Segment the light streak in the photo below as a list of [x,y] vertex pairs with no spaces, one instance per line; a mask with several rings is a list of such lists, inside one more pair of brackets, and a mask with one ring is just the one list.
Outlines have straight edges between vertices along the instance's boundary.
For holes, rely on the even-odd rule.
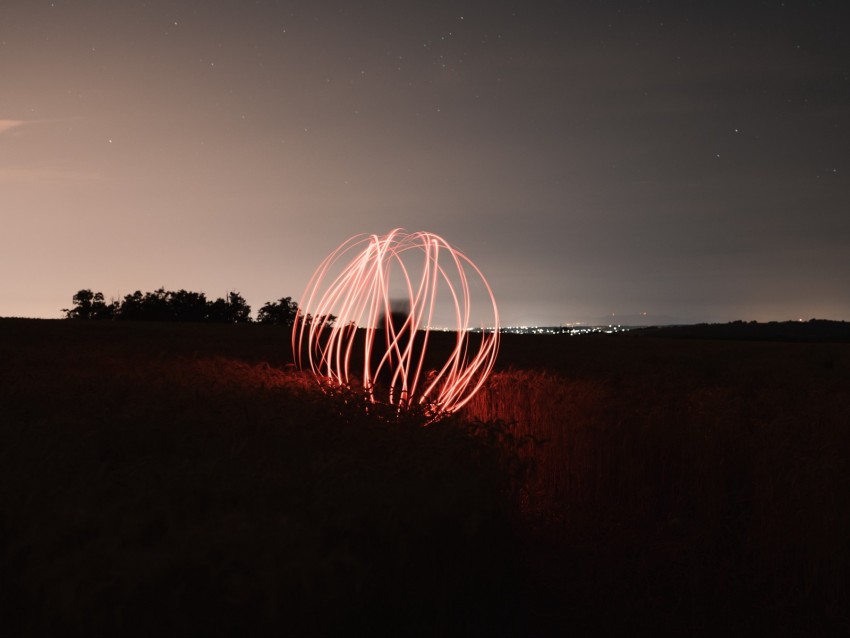
[[[479,390],[494,366],[499,344],[499,314],[492,290],[475,263],[432,232],[409,233],[397,228],[386,235],[358,235],[344,242],[320,264],[306,287],[291,336],[296,364],[303,369],[309,367],[321,385],[364,389],[370,401],[390,404],[400,411],[420,405],[431,421],[460,409]],[[435,313],[449,309],[455,338],[447,360],[432,367],[426,354],[436,338],[432,335]],[[472,289],[490,300],[484,313],[490,324],[473,326]],[[399,287],[405,312],[399,313],[398,298],[392,298],[392,285]],[[473,333],[481,338],[476,353],[469,339]]]

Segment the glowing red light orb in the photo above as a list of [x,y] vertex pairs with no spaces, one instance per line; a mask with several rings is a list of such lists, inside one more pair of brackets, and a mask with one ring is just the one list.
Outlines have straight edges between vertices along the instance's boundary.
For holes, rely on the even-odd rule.
[[[433,419],[461,408],[483,384],[494,365],[499,345],[499,314],[491,288],[474,263],[439,236],[428,232],[409,233],[397,228],[386,235],[358,235],[344,242],[321,263],[307,286],[292,335],[293,350],[298,367],[309,367],[322,385],[363,388],[372,402],[384,402],[402,409],[423,405]],[[434,322],[441,319],[447,336],[436,335]],[[473,299],[479,301],[483,316],[473,314]],[[449,355],[435,360],[435,352]]]

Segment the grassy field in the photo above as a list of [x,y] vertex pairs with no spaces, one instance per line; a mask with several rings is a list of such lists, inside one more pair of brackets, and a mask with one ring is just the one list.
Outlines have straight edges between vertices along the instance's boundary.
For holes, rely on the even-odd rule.
[[850,591],[850,344],[688,340],[629,335],[547,336],[505,335],[496,375],[460,416],[425,428],[370,420],[344,395],[328,398],[292,367],[287,331],[276,327],[43,321],[0,319],[0,623],[14,635],[320,634],[438,635],[601,635],[648,629],[664,635],[710,635],[769,630],[779,636],[849,631]]

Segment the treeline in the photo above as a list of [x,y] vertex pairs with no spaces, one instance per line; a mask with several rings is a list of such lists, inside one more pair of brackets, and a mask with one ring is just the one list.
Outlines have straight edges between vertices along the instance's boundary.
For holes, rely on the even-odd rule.
[[759,323],[755,321],[746,322],[741,320],[725,323],[667,326],[633,329],[628,333],[634,336],[650,336],[699,339],[800,342],[850,342],[850,322],[818,319],[811,319],[807,321],[792,321]]
[[[72,298],[72,309],[61,309],[67,319],[86,320],[168,321],[214,323],[247,323],[252,321],[251,308],[238,292],[230,292],[226,297],[209,300],[204,293],[183,290],[171,291],[161,288],[152,292],[143,293],[139,291],[127,295],[121,300],[106,302],[102,293],[86,289],[78,291]],[[298,314],[298,304],[289,297],[284,297],[274,302],[268,302],[258,311],[256,322],[292,326]]]

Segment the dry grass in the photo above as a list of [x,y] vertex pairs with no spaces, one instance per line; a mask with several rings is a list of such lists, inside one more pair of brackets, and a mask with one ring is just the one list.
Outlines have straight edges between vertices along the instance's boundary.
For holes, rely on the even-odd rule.
[[[461,416],[426,428],[371,419],[350,405],[352,396],[327,397],[290,365],[287,332],[274,326],[184,326],[1,320],[0,342],[0,620],[16,634],[319,633],[538,635],[621,633],[641,628],[668,635],[711,635],[766,630],[786,635],[846,631],[850,569],[850,345],[694,341],[629,337],[553,338],[505,335],[499,370]],[[522,490],[522,515],[513,510],[517,486]]]
[[[646,339],[627,337],[566,342],[559,348],[529,340],[518,359],[538,357],[545,367],[499,372],[467,407],[470,418],[505,420],[514,434],[542,442],[536,448],[537,474],[527,483],[529,519],[537,523],[546,555],[539,556],[542,571],[554,564],[548,587],[577,604],[553,601],[553,616],[575,624],[588,603],[596,615],[600,608],[582,592],[591,584],[592,598],[619,598],[617,623],[627,617],[652,623],[665,618],[670,632],[699,633],[719,622],[742,628],[770,627],[785,634],[850,628],[848,617],[850,562],[850,348],[845,344],[790,344]],[[588,627],[605,627],[596,616],[587,618]],[[559,572],[569,564],[581,575]]]
[[[247,332],[210,331],[224,344],[194,343],[193,327],[72,325],[64,322],[0,322],[0,574],[0,621],[10,635],[314,634],[345,633],[428,635],[454,630],[472,634],[506,631],[515,616],[497,602],[496,593],[517,588],[518,563],[492,558],[510,555],[514,538],[498,460],[455,423],[432,428],[392,426],[346,410],[317,391],[313,383],[285,365],[250,360],[211,355],[198,345],[228,352]],[[255,325],[249,328],[257,342],[286,338],[285,331]]]

